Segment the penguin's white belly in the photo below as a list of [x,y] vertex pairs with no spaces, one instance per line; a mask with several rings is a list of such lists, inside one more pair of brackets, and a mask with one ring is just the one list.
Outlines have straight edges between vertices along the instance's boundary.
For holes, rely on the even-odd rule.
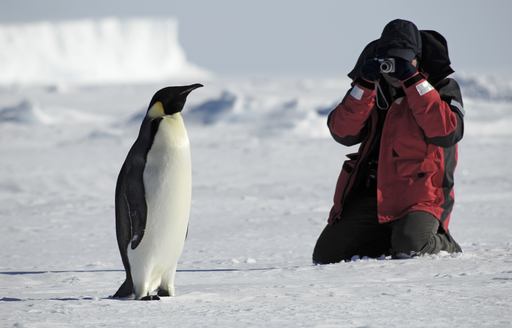
[[183,249],[187,231],[191,201],[191,163],[189,142],[186,130],[180,113],[169,116],[165,116],[160,123],[151,148],[148,153],[143,178],[147,208],[146,228],[141,242],[135,250],[128,246],[128,254],[135,291],[138,296],[152,292],[161,285],[170,283],[170,287],[173,288],[173,281],[177,263]]

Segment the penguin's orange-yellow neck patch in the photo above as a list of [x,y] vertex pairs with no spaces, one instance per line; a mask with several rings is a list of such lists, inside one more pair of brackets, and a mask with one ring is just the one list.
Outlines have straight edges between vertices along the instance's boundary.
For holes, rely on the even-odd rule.
[[162,103],[158,101],[153,104],[149,110],[147,115],[152,119],[165,116],[164,108]]

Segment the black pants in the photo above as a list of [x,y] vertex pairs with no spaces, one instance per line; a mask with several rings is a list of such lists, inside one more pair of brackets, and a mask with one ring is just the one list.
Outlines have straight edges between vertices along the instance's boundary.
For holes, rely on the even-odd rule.
[[384,255],[391,255],[395,258],[405,258],[421,254],[434,254],[441,251],[454,252],[461,252],[460,246],[456,243],[450,235],[439,228],[439,221],[429,213],[423,212],[412,212],[402,218],[386,224],[379,224],[377,217],[377,203],[375,195],[362,195],[364,196],[353,197],[347,200],[341,219],[332,225],[327,225],[318,239],[313,254],[313,262],[317,264],[335,263],[344,260],[349,260],[356,255],[360,256],[377,257]]

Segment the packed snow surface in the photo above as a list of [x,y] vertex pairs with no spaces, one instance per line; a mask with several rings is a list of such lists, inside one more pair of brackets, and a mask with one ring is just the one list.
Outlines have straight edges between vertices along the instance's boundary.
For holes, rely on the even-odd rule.
[[83,83],[122,83],[188,79],[193,78],[204,78],[209,73],[187,61],[185,53],[178,40],[178,29],[176,20],[168,18],[157,19],[153,18],[127,19],[105,18],[97,19],[56,22],[44,22],[20,24],[0,25],[0,84]]
[[467,96],[465,137],[461,143],[456,180],[456,202],[451,225],[453,235],[465,251],[460,255],[439,254],[408,260],[364,260],[314,267],[310,260],[314,243],[326,222],[336,180],[346,153],[356,150],[339,145],[331,139],[325,125],[327,111],[342,99],[350,84],[345,80],[223,80],[216,80],[191,93],[184,114],[190,136],[193,161],[193,200],[189,234],[176,276],[177,297],[151,302],[113,300],[109,298],[124,280],[124,273],[116,242],[114,218],[114,193],[116,177],[137,132],[151,96],[163,84],[58,87],[11,87],[0,89],[0,327],[190,327],[207,326],[230,327],[250,326],[283,327],[506,327],[512,326],[512,215],[512,131],[512,103]]

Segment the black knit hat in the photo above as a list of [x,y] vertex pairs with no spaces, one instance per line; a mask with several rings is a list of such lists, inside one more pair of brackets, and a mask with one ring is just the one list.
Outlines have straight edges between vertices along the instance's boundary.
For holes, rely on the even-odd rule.
[[397,19],[388,23],[384,28],[378,43],[377,51],[378,57],[399,57],[409,61],[415,58],[421,58],[422,50],[422,39],[419,31],[415,24],[409,21]]
[[[449,75],[454,72],[450,65],[447,41],[441,34],[435,31],[427,30],[423,30],[419,32],[420,42],[409,42],[420,46],[414,50],[408,47],[404,49],[411,49],[414,56],[420,59],[420,69],[428,74],[428,79],[430,83],[434,85]],[[347,75],[354,81],[361,76],[361,68],[367,60],[377,57],[384,58],[389,55],[387,51],[393,49],[403,49],[404,40],[402,39],[400,47],[384,47],[381,39],[375,40],[366,45],[359,57],[355,66]],[[396,20],[389,23],[384,30],[391,24],[395,22],[405,22],[404,25],[409,25],[410,30],[416,30],[415,24],[402,20]],[[394,45],[400,43],[398,39],[391,42]],[[406,51],[406,56],[410,57],[410,52]],[[385,36],[389,35],[387,31]],[[407,41],[409,38],[405,38]]]

